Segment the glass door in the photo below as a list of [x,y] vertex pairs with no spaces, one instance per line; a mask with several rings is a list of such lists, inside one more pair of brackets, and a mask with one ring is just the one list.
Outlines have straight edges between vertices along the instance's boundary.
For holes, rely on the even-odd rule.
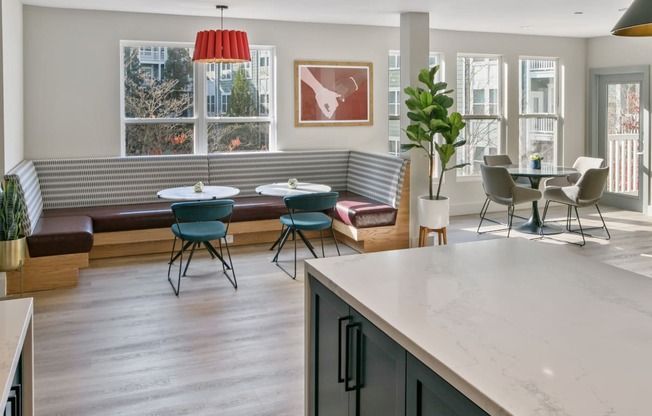
[[592,81],[592,128],[590,144],[591,154],[603,158],[605,165],[610,167],[606,191],[601,203],[621,208],[646,213],[648,205],[648,188],[649,178],[646,167],[648,163],[648,136],[647,131],[648,93],[647,80],[650,76],[642,72],[596,74],[594,70]]

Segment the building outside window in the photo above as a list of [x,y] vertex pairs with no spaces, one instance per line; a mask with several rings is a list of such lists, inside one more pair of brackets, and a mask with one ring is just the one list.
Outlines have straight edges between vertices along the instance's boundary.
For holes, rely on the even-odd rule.
[[[392,155],[399,156],[401,152],[400,147],[401,136],[402,132],[400,128],[400,113],[403,100],[403,95],[400,85],[400,51],[390,51],[388,57],[389,84],[388,103],[389,107],[388,116],[388,144],[389,146],[388,153]],[[429,68],[434,67],[440,60],[439,54],[431,52],[429,58]],[[437,74],[437,80],[440,80],[440,73]]]
[[532,153],[538,153],[543,157],[542,166],[549,165],[557,165],[558,141],[558,121],[559,117],[558,92],[558,59],[520,58],[519,63],[520,97],[519,104],[519,158],[521,163],[527,163]]
[[[122,111],[123,155],[181,154],[230,151],[269,150],[272,133],[274,96],[272,88],[273,48],[250,46],[253,61],[242,64],[192,64],[192,45],[184,44],[155,45],[141,42],[122,42]],[[195,71],[202,76],[196,78]]]
[[457,176],[468,176],[480,174],[479,166],[483,163],[483,155],[498,154],[501,144],[501,136],[503,118],[500,92],[502,88],[500,65],[499,57],[468,55],[459,55],[457,59],[457,107],[467,126],[461,131],[461,136],[467,143],[457,150],[457,163],[469,163],[466,167],[457,170]]

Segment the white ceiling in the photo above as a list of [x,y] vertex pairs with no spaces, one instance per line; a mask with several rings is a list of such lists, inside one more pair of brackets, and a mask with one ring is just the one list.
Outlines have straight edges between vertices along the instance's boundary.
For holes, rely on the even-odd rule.
[[51,7],[169,14],[199,16],[220,16],[215,7],[216,3],[230,6],[225,12],[225,18],[243,18],[291,21],[389,26],[399,26],[400,12],[430,12],[430,27],[437,29],[539,35],[578,37],[584,38],[606,36],[632,0],[223,0],[23,0],[24,4]]

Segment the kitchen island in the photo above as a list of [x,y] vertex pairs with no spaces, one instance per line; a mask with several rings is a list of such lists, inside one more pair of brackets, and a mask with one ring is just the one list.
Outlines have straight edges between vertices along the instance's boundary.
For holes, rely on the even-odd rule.
[[[410,365],[423,365],[439,384],[439,406],[452,406],[442,414],[539,415],[602,415],[645,416],[650,414],[649,397],[652,392],[652,279],[570,253],[567,247],[510,238],[486,241],[312,260],[306,261],[306,414],[329,414],[323,407],[329,402],[343,401],[344,410],[332,414],[428,414],[423,403],[413,403],[428,398],[428,384],[411,373]],[[381,412],[364,413],[366,387],[374,391],[375,398],[388,398]],[[373,360],[379,355],[385,362],[377,367]],[[347,305],[330,308],[331,300]],[[388,340],[378,338],[376,332],[384,334]]]

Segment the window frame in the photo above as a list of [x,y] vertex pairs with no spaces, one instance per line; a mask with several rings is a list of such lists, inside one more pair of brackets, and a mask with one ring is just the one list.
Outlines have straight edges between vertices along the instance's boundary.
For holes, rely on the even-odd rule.
[[[497,129],[499,137],[496,144],[497,152],[504,152],[506,140],[505,127],[505,107],[506,87],[507,83],[504,77],[506,71],[504,67],[505,64],[503,55],[487,54],[458,53],[456,56],[456,73],[460,76],[459,58],[478,58],[497,60],[496,68],[497,70],[496,78],[498,83],[496,90],[496,113],[490,114],[464,114],[462,107],[464,103],[457,99],[459,95],[459,84],[460,80],[456,78],[456,84],[455,99],[457,111],[462,115],[462,119],[468,124],[472,121],[495,121],[498,125]],[[458,180],[480,180],[480,172],[470,173],[465,173],[465,168],[456,170],[456,176]],[[495,89],[489,88],[487,94],[484,94],[484,100],[490,110],[494,105],[486,101],[492,97],[491,91]],[[474,94],[472,93],[472,99],[471,108],[475,106]],[[462,162],[474,163],[475,160]],[[466,127],[462,132],[464,135]]]
[[[530,152],[528,149],[523,149],[522,137],[522,127],[524,121],[535,120],[553,120],[555,124],[553,143],[554,148],[553,150],[554,160],[548,162],[555,166],[560,163],[556,162],[560,159],[563,146],[563,136],[561,110],[562,103],[561,90],[562,92],[561,84],[562,80],[561,73],[561,63],[559,57],[539,56],[532,56],[526,55],[518,57],[518,77],[519,81],[518,94],[518,110],[519,114],[518,121],[518,125],[519,161],[526,161]],[[521,74],[522,66],[522,60],[544,60],[555,61],[554,82],[555,80],[554,91],[554,112],[527,112],[527,109],[522,109],[523,75]]]
[[[277,147],[276,130],[277,126],[276,115],[276,47],[267,45],[250,45],[250,49],[265,50],[269,52],[266,60],[269,64],[268,72],[265,78],[267,80],[268,114],[263,116],[245,117],[227,117],[223,116],[207,117],[207,111],[208,107],[206,85],[206,63],[192,63],[193,89],[193,117],[161,118],[126,118],[125,113],[125,86],[124,53],[125,47],[174,48],[188,48],[192,57],[193,43],[185,42],[168,42],[121,40],[119,44],[120,104],[120,152],[121,156],[131,156],[126,154],[126,128],[128,124],[138,124],[179,123],[192,124],[194,140],[192,154],[207,154],[208,146],[208,123],[239,123],[248,122],[269,123],[269,136],[268,151],[275,151]],[[231,65],[231,75],[234,67]],[[215,105],[217,110],[217,95]]]

